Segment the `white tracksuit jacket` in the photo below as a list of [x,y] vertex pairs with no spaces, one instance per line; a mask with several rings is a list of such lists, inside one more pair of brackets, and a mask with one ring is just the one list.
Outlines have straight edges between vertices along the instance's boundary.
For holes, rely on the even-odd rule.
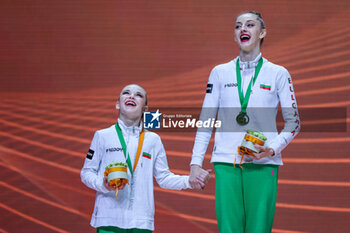
[[[183,176],[175,175],[169,171],[166,155],[163,145],[159,136],[153,132],[145,131],[144,141],[140,158],[132,178],[128,170],[128,176],[130,185],[126,185],[124,189],[119,191],[117,200],[115,195],[115,191],[109,191],[104,187],[103,182],[105,167],[109,164],[115,162],[126,162],[118,136],[114,124],[111,127],[97,131],[94,136],[91,144],[90,149],[81,172],[81,176],[82,182],[91,188],[97,191],[94,209],[91,221],[91,225],[96,228],[102,226],[114,226],[126,229],[134,228],[154,230],[154,206],[153,175],[162,188],[179,190],[189,188],[188,176]],[[127,127],[119,118],[118,122],[123,134],[133,167],[135,159],[142,123],[137,127]],[[142,156],[143,152],[150,154],[152,158]]]
[[[284,67],[274,64],[263,58],[263,64],[252,90],[248,104],[247,113],[250,119],[249,123],[245,126],[240,126],[236,121],[236,117],[241,110],[241,107],[237,88],[236,67],[237,57],[235,59],[227,63],[216,66],[212,71],[209,78],[206,95],[203,104],[201,115],[202,120],[218,117],[216,118],[222,122],[221,128],[215,130],[215,143],[213,152],[211,162],[240,163],[241,157],[237,152],[238,145],[240,146],[246,130],[249,129],[262,132],[267,138],[265,145],[271,148],[275,151],[275,156],[271,157],[266,157],[260,160],[255,160],[245,157],[243,163],[269,164],[282,165],[281,152],[290,142],[300,130],[300,122],[291,78],[289,73]],[[198,130],[196,135],[191,164],[195,164],[202,165],[203,160],[212,133],[212,129]],[[255,68],[262,54],[259,54],[255,60],[250,62],[240,62],[243,94],[245,94],[251,78],[254,74]],[[284,122],[284,129],[278,134],[276,123],[276,117],[279,103],[280,103]]]

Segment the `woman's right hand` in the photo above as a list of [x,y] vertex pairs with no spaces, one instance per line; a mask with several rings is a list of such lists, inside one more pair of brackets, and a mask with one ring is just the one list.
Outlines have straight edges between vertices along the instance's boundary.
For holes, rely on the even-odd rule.
[[[110,191],[112,191],[116,190],[115,186],[113,187],[109,186],[107,178],[107,177],[106,175],[103,179],[103,183],[106,188]],[[121,183],[121,184],[118,188],[118,190],[121,190],[125,188],[126,184],[127,183]]]
[[118,190],[121,190],[125,188],[126,184],[127,183],[122,183],[118,188]]
[[109,186],[107,178],[107,176],[104,176],[103,181],[103,183],[106,189],[109,189],[107,190],[111,191],[115,190],[115,187],[113,187]]

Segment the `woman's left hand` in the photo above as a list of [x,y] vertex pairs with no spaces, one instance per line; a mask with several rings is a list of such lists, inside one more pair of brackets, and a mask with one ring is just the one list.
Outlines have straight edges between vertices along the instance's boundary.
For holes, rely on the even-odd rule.
[[258,160],[262,159],[262,158],[274,155],[274,153],[275,153],[273,149],[268,147],[262,146],[255,144],[255,148],[260,149],[260,153],[253,153],[254,155],[255,156],[247,155],[246,156],[253,159]]

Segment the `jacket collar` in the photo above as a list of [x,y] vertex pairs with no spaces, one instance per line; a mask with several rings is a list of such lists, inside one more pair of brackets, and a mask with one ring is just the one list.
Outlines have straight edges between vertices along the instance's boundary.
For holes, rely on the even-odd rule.
[[118,117],[118,122],[119,126],[121,129],[123,133],[128,134],[134,135],[134,134],[136,135],[141,133],[143,124],[141,120],[138,126],[126,126],[124,122],[119,118]]
[[[241,70],[255,68],[257,65],[259,61],[262,56],[262,55],[260,52],[257,57],[252,61],[249,61],[245,62],[239,61],[240,68]],[[238,56],[237,58],[239,58]]]

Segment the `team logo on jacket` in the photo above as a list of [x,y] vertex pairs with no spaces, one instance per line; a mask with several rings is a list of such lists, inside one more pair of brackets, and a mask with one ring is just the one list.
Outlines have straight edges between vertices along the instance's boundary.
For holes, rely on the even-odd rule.
[[143,116],[144,120],[144,128],[157,129],[159,129],[161,125],[161,114],[158,109],[156,112],[151,112],[145,111]]
[[109,152],[117,152],[115,151],[119,152],[117,151],[122,151],[122,148],[108,148],[107,150],[106,148],[106,153]]
[[239,85],[236,83],[228,83],[224,85],[224,88],[231,87],[236,87]]
[[94,150],[90,149],[89,150],[87,154],[86,158],[91,160],[92,159],[94,154]]
[[212,93],[213,86],[214,85],[209,83],[207,84],[206,93]]

